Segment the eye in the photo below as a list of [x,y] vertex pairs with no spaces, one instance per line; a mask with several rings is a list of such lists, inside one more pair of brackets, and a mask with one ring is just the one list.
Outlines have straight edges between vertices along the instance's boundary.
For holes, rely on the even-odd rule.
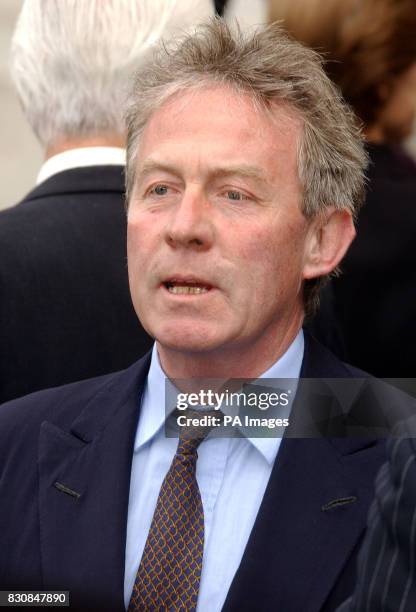
[[168,191],[168,187],[166,185],[162,184],[157,184],[159,185],[155,185],[149,192],[150,194],[154,194],[158,196],[162,196],[167,195]]
[[231,200],[236,201],[246,200],[249,199],[245,194],[239,191],[235,190],[227,190],[225,193],[226,197]]

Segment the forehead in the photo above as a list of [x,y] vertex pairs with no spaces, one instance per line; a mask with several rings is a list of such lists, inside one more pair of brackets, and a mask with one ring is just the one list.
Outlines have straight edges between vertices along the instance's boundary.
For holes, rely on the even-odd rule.
[[176,94],[153,113],[144,129],[138,149],[138,167],[149,157],[158,161],[176,161],[185,160],[189,162],[197,157],[201,166],[221,165],[229,163],[235,165],[254,163],[274,175],[288,176],[289,169],[297,174],[297,153],[302,130],[302,121],[295,111],[283,103],[276,102],[269,109],[261,108],[249,94],[235,92],[231,87],[213,85]]

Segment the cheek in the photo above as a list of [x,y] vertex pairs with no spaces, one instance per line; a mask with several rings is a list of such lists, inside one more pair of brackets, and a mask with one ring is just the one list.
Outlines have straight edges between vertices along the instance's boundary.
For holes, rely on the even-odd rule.
[[240,240],[239,257],[241,266],[245,266],[247,271],[252,270],[254,274],[261,276],[275,274],[300,270],[302,266],[305,235],[303,229],[294,224],[285,223],[284,228],[270,226],[266,228],[254,228],[245,234],[246,240]]
[[146,276],[145,272],[149,267],[148,261],[149,259],[146,233],[143,229],[140,224],[129,222],[127,232],[127,263],[129,282],[131,292],[133,301],[136,304],[138,296],[144,294]]
[[133,227],[129,224],[127,230],[127,249],[128,263],[132,259],[136,249],[137,233]]
[[133,214],[129,211],[127,222],[127,246],[128,252],[132,251],[135,247],[137,241],[141,231],[140,225],[140,221],[138,220],[137,215]]
[[240,306],[241,312],[251,312],[252,318],[257,319],[259,315],[259,309],[265,309],[270,302],[274,303],[282,289],[282,279],[286,274],[285,270],[286,266],[282,252],[276,239],[276,235],[269,232],[254,229],[240,245],[239,256],[237,263],[240,279],[238,285],[241,302]]
[[132,263],[133,267],[137,261],[141,261],[147,257],[146,254],[152,251],[152,244],[154,244],[155,237],[152,228],[154,229],[154,224],[136,215],[130,219],[128,219],[127,232],[127,251],[129,267]]

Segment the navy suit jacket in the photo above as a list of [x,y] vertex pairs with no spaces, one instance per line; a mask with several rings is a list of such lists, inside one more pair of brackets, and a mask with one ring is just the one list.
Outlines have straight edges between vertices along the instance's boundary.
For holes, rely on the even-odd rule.
[[[127,514],[133,443],[139,414],[139,404],[151,357],[147,356],[125,371],[37,393],[3,405],[0,410],[0,588],[69,589],[73,609],[123,610],[123,592]],[[255,611],[314,612],[335,610],[352,592],[355,580],[356,553],[364,532],[368,507],[373,497],[373,479],[385,457],[384,442],[373,439],[294,439],[284,438],[243,557],[224,604],[224,611]],[[307,335],[302,377],[353,377],[355,373]],[[348,500],[339,504],[333,500]]]
[[35,391],[105,374],[125,368],[148,351],[152,342],[141,326],[133,309],[128,286],[126,252],[126,216],[123,205],[124,195],[123,166],[92,166],[62,171],[50,177],[28,194],[20,204],[0,212],[0,404]]
[[388,441],[388,462],[382,466],[376,481],[376,498],[371,508],[368,521],[368,530],[359,557],[357,582],[353,597],[336,612],[359,612],[366,610],[377,612],[413,612],[416,608],[416,568],[415,564],[416,532],[416,416],[401,424],[395,432],[398,437]]

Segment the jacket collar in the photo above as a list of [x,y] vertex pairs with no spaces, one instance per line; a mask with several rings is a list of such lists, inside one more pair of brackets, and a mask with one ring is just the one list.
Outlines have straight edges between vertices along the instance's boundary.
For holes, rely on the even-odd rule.
[[99,165],[93,166],[69,169],[55,174],[41,183],[26,195],[22,203],[27,203],[46,196],[52,195],[85,193],[92,192],[114,192],[122,194],[124,191],[124,167],[113,165]]
[[89,167],[93,166],[102,165],[108,166],[109,165],[124,166],[126,162],[126,152],[124,148],[108,146],[89,146],[85,147],[72,148],[53,155],[46,159],[42,165],[37,178],[36,183],[38,185],[52,176],[60,172],[75,168]]

